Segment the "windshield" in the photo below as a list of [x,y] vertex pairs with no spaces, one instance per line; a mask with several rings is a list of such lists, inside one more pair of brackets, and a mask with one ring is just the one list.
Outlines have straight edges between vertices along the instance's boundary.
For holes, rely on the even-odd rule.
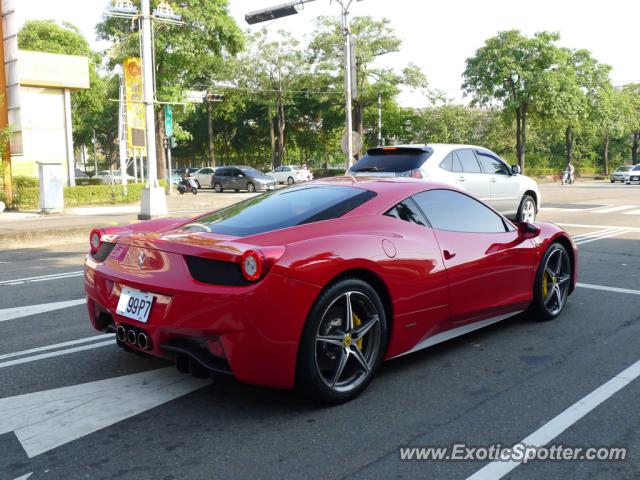
[[616,171],[625,172],[632,170],[633,167],[631,166],[622,166],[617,169],[618,170]]
[[635,166],[634,166],[632,170],[635,171],[640,171],[640,164],[639,164]]
[[264,175],[264,174],[256,169],[249,167],[241,167],[240,169],[245,175],[253,177],[260,176]]
[[357,162],[351,167],[351,172],[387,172],[400,173],[409,171],[419,169],[422,165],[430,156],[432,152],[414,148],[391,148],[389,149],[381,148],[371,149]]
[[247,236],[303,224],[340,217],[375,196],[374,192],[359,188],[344,186],[321,185],[319,186],[291,188],[266,193],[196,219],[195,223],[204,225],[214,232],[234,236]]

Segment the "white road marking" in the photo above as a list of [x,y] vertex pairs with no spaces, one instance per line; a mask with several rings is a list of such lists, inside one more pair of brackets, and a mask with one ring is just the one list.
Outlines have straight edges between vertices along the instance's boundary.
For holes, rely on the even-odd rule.
[[587,233],[571,236],[575,240],[573,241],[578,241],[580,239],[587,238],[599,235],[608,233],[613,232],[619,230],[616,228],[608,228],[610,229],[605,229]]
[[636,205],[623,205],[621,206],[617,206],[604,208],[600,208],[592,210],[589,211],[592,213],[606,213],[621,212],[621,211],[639,207]]
[[640,209],[638,209],[634,210],[625,212],[622,212],[622,214],[627,215],[640,215]]
[[0,360],[45,351],[84,343],[88,343],[109,338],[113,338],[115,334],[101,334],[74,340],[33,348],[26,350],[0,355]]
[[640,290],[622,288],[605,286],[581,283],[577,282],[576,285],[578,287],[597,290],[608,291],[618,293],[623,293],[636,295],[640,295]]
[[13,480],[27,480],[33,473],[34,472],[30,472],[15,479]]
[[86,303],[86,299],[81,299],[66,301],[19,307],[9,308],[0,310],[0,322],[38,314],[80,305]]
[[598,228],[602,229],[611,228],[623,228],[631,231],[635,231],[640,232],[640,227],[621,226],[603,225],[582,224],[564,223],[556,223],[557,226],[563,227],[586,228]]
[[598,240],[610,238],[625,234],[631,231],[627,229],[619,229],[605,234],[595,235],[590,237],[584,238],[577,241],[576,242],[577,245],[580,245],[593,242]]
[[197,390],[209,384],[209,380],[195,378],[179,373],[172,367],[160,369],[72,386],[0,399],[0,434],[14,432],[29,458],[33,457],[97,431]]
[[0,362],[0,369],[26,363],[69,354],[92,349],[98,348],[106,346],[115,345],[115,340],[111,339],[103,342],[96,343],[50,352],[16,359],[3,362]]
[[[621,372],[604,384],[578,401],[520,442],[529,446],[544,446],[558,436],[601,404],[640,376],[640,360]],[[513,460],[507,462],[493,461],[466,479],[468,480],[498,480],[516,468],[522,462]]]
[[72,277],[79,276],[83,275],[83,271],[75,271],[71,272],[55,274],[23,278],[17,279],[0,281],[0,286],[5,285],[17,285],[26,283],[46,281]]

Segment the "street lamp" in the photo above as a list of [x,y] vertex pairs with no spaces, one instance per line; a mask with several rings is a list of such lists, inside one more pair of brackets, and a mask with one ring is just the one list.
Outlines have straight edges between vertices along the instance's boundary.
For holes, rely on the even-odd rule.
[[175,24],[181,24],[181,17],[173,12],[172,8],[166,1],[162,1],[154,11],[154,16],[151,15],[150,0],[141,0],[141,13],[130,0],[115,0],[113,6],[107,7],[105,15],[120,18],[141,19],[142,49],[143,101],[145,112],[147,167],[147,186],[141,192],[141,207],[138,219],[145,220],[168,212],[164,189],[160,187],[157,177],[157,156],[155,138],[155,126],[154,101],[155,97],[153,75],[152,20],[164,23]]
[[[345,40],[345,56],[344,60],[345,72],[346,96],[346,131],[347,156],[345,164],[347,171],[353,163],[352,112],[352,93],[351,62],[352,50],[349,20],[349,8],[354,0],[336,0],[341,7],[342,28]],[[316,0],[298,0],[252,12],[245,15],[245,20],[250,24],[254,24],[296,14],[301,10],[304,4]]]

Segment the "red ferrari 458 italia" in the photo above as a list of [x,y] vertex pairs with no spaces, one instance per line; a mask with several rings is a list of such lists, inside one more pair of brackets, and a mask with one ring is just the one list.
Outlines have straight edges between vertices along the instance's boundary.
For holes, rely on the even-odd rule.
[[553,224],[515,224],[471,196],[447,186],[410,179],[372,179],[341,177],[304,184],[266,193],[193,219],[160,219],[92,231],[84,278],[91,322],[97,330],[116,333],[117,343],[124,349],[174,360],[179,370],[200,376],[215,372],[228,373],[245,382],[278,388],[298,388],[321,402],[337,403],[352,399],[366,387],[382,362],[436,344],[526,311],[537,320],[553,319],[561,313],[576,282],[577,249],[568,234]]

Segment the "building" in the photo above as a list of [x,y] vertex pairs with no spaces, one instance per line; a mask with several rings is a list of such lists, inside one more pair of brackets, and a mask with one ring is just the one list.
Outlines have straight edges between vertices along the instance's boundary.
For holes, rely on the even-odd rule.
[[89,62],[87,57],[54,54],[18,50],[17,45],[18,22],[15,17],[15,3],[5,0],[3,4],[5,69],[7,83],[6,100],[8,108],[8,121],[12,131],[10,146],[12,175],[38,176],[38,162],[60,163],[68,185],[75,185],[75,166],[71,117],[71,91],[89,88]]

